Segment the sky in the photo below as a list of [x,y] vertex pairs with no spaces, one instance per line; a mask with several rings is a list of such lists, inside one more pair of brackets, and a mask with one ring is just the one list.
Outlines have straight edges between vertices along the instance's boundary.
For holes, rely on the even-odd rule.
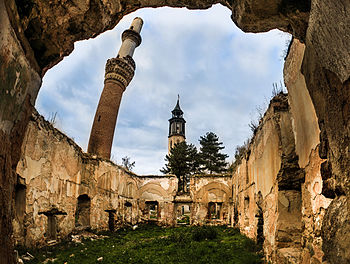
[[283,82],[283,73],[284,54],[291,36],[278,30],[257,34],[245,33],[235,26],[230,17],[232,11],[220,5],[216,5],[207,10],[195,11],[182,8],[148,8],[139,10],[124,17],[113,30],[108,31],[93,39],[76,42],[74,51],[61,62],[46,73],[35,106],[43,116],[49,119],[56,113],[56,127],[70,137],[86,151],[92,124],[99,98],[103,88],[105,62],[110,58],[116,57],[121,43],[121,33],[130,26],[132,19],[138,16],[145,20],[141,34],[143,43],[135,50],[134,57],[136,64],[136,73],[123,95],[119,111],[112,149],[111,159],[120,165],[123,157],[128,156],[135,164],[134,172],[141,175],[161,174],[159,170],[164,166],[167,149],[169,119],[179,93],[181,106],[186,122],[186,141],[199,147],[199,137],[209,132],[215,132],[226,148],[222,152],[229,155],[228,161],[232,161],[236,146],[241,145],[251,134],[248,124],[258,116],[257,108],[266,106],[272,94],[272,84]]

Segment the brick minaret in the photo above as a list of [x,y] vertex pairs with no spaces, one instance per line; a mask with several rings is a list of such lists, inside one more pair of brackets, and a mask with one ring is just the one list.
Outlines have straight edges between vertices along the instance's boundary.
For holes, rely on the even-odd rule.
[[108,59],[105,68],[105,75],[104,88],[102,92],[96,112],[90,136],[88,147],[88,152],[104,158],[109,159],[110,157],[111,150],[118,113],[122,95],[128,85],[133,78],[136,65],[132,57],[135,49],[141,42],[140,32],[143,24],[142,18],[137,17],[133,21],[129,29],[125,30],[122,35],[122,44],[116,58]]

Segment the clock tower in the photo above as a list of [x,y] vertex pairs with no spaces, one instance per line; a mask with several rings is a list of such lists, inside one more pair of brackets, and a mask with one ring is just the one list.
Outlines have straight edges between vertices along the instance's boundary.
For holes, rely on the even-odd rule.
[[180,107],[179,102],[179,95],[178,98],[177,103],[175,107],[172,111],[172,118],[169,119],[169,125],[168,146],[168,154],[170,154],[170,150],[175,146],[175,144],[185,141],[185,124],[186,122],[183,117],[183,112]]

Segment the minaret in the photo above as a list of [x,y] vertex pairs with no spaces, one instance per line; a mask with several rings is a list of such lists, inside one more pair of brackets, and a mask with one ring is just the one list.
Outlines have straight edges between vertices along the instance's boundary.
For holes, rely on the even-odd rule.
[[111,150],[118,112],[122,96],[123,93],[133,77],[136,65],[132,57],[134,52],[135,48],[141,44],[141,39],[140,32],[143,25],[143,20],[137,16],[133,21],[129,29],[125,30],[122,35],[122,44],[116,58],[108,59],[105,68],[105,75],[104,86],[96,112],[90,136],[88,147],[88,152],[104,158],[109,159],[110,157]]
[[185,124],[186,122],[183,117],[183,112],[180,107],[179,102],[179,95],[178,98],[177,103],[175,107],[172,111],[172,117],[169,121],[169,126],[168,147],[168,154],[169,154],[172,147],[176,144],[185,141]]

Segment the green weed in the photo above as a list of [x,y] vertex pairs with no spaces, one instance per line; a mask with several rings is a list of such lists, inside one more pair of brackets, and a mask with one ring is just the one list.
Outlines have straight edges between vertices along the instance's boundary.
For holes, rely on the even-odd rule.
[[[135,230],[129,229],[121,229],[113,233],[108,233],[108,238],[101,239],[92,241],[88,239],[82,242],[77,244],[67,241],[53,247],[37,250],[21,249],[21,252],[28,251],[36,258],[26,263],[41,263],[46,260],[49,264],[48,258],[55,261],[51,263],[83,264],[96,263],[149,263],[156,264],[187,263],[226,263],[247,264],[262,263],[261,258],[256,252],[256,248],[254,242],[243,236],[235,229],[224,227],[205,226],[203,227],[188,227],[164,228],[153,225],[144,225]],[[96,260],[103,257],[101,261]]]

